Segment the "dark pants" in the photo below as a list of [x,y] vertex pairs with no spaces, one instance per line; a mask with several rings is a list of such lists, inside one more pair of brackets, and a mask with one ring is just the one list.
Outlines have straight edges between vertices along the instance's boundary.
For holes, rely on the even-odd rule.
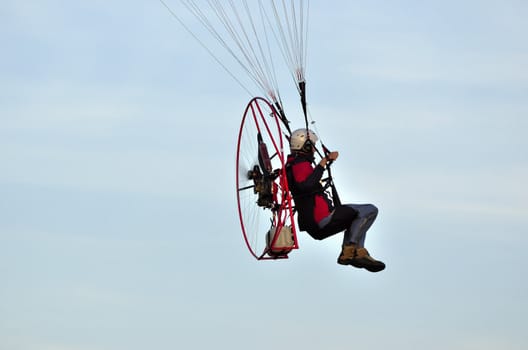
[[316,239],[324,239],[340,232],[344,231],[343,244],[354,243],[359,247],[363,247],[365,240],[367,231],[375,220],[379,211],[373,204],[346,204],[337,207],[330,215],[322,220],[319,224],[320,227],[318,231],[310,234]]

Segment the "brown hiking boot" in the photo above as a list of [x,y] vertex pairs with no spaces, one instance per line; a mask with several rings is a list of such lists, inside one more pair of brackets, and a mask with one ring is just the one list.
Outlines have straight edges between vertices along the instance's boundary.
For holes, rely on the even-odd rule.
[[350,244],[345,244],[342,246],[342,250],[340,255],[337,260],[338,264],[345,265],[350,265],[352,260],[353,260],[356,255],[356,245],[352,243],[348,243]]
[[356,250],[356,255],[351,264],[356,267],[364,268],[371,272],[377,272],[381,271],[386,268],[383,262],[376,260],[370,256],[368,251],[364,248],[360,248]]
[[369,255],[368,251],[364,248],[358,248],[353,244],[343,245],[343,248],[337,262],[343,265],[351,265],[358,268],[364,268],[371,272],[377,272],[381,271],[385,268],[385,264],[383,262],[376,260]]

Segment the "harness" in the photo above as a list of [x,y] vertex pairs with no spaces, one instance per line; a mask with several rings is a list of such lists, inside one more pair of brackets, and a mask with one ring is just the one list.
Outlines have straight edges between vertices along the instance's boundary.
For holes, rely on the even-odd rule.
[[317,195],[322,196],[328,203],[330,208],[334,207],[325,192],[330,185],[328,182],[323,187],[318,181],[313,187],[311,191],[301,191],[298,187],[293,175],[293,166],[302,162],[310,162],[314,159],[301,155],[295,154],[288,157],[288,161],[286,164],[286,172],[289,188],[292,194],[295,205],[295,209],[298,214],[298,222],[300,230],[307,232],[315,238],[320,230],[318,223],[314,219],[315,199]]

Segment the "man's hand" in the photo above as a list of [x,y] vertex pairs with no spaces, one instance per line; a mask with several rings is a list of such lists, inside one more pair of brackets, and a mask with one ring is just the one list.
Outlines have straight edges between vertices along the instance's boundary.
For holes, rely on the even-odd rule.
[[340,154],[336,151],[332,151],[334,152],[331,152],[325,157],[329,160],[333,161],[337,159],[339,155]]
[[337,151],[334,151],[327,154],[326,157],[322,158],[319,164],[324,167],[326,166],[329,161],[334,161],[338,158],[339,154]]

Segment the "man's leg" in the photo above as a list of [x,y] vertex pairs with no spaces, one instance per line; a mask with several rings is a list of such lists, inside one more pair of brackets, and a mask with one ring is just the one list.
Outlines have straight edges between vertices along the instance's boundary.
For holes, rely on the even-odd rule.
[[386,267],[383,262],[376,260],[370,256],[369,252],[364,247],[366,233],[376,218],[379,210],[373,205],[369,204],[358,205],[352,204],[347,204],[346,206],[355,210],[358,214],[357,216],[346,230],[344,236],[342,252],[338,258],[338,263],[344,265],[351,265],[358,268],[364,268],[372,272],[377,272],[382,270]]
[[366,236],[366,233],[376,219],[378,213],[378,209],[374,205],[370,204],[346,204],[345,206],[349,207],[353,209],[358,213],[356,218],[352,222],[349,228],[346,229],[344,236],[343,244],[347,244],[351,243],[355,244],[359,248],[363,248]]

